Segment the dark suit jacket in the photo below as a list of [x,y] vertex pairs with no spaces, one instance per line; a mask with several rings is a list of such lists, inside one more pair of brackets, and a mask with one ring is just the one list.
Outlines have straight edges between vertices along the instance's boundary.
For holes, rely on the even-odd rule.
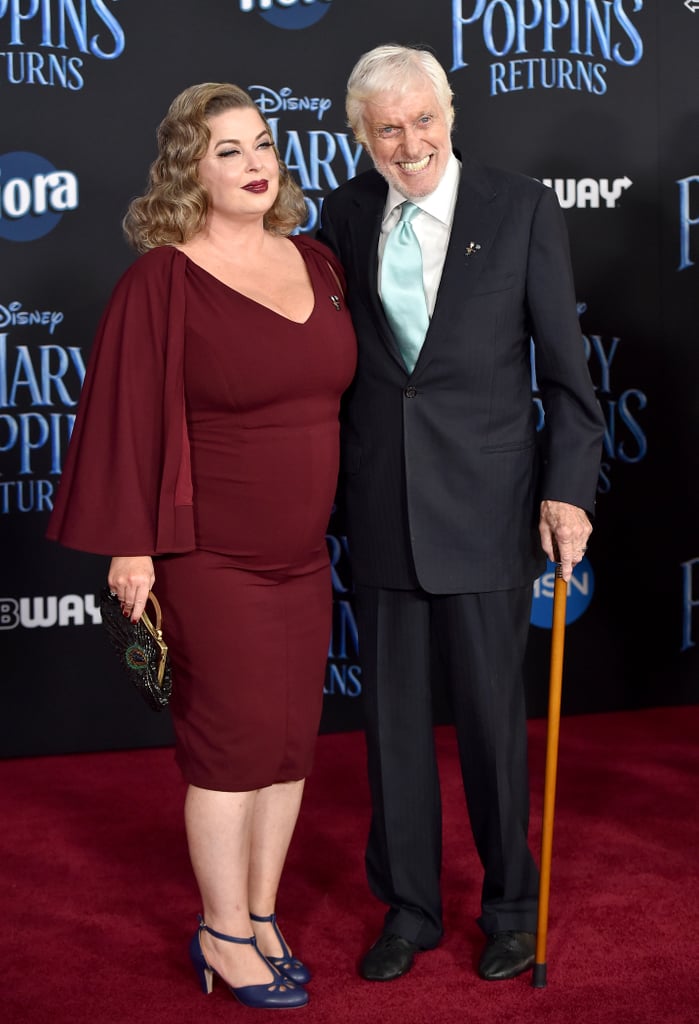
[[[387,185],[373,169],[345,183],[325,200],[320,238],[336,252],[347,272],[347,297],[358,336],[359,358],[356,380],[347,395],[343,412],[343,456],[345,499],[354,577],[359,584],[406,589],[419,583],[428,593],[465,593],[518,587],[531,582],[545,567],[537,527],[540,498],[562,500],[593,511],[603,424],[587,368],[577,314],[565,225],[554,191],[531,179],[464,161],[450,240],[433,317],[413,375],[406,371],[377,292],[377,247]],[[534,337],[538,385],[546,416],[546,428],[537,434],[530,365],[530,339]],[[471,241],[481,246],[472,256],[465,253]]]

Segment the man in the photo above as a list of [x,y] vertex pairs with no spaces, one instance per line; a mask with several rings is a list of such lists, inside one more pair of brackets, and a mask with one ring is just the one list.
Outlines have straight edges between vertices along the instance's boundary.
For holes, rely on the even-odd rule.
[[[373,814],[366,858],[370,889],[388,908],[382,935],[361,961],[360,973],[368,980],[391,980],[410,970],[416,952],[435,947],[442,935],[440,798],[431,719],[430,672],[438,662],[448,681],[471,827],[484,870],[480,924],[487,937],[478,972],[490,981],[512,977],[533,965],[538,876],[527,842],[528,802],[523,666],[533,581],[544,567],[543,552],[561,564],[565,580],[583,556],[591,528],[603,426],[585,362],[563,220],[554,192],[532,179],[483,167],[453,154],[450,137],[454,117],[451,88],[439,63],[426,51],[391,45],[377,48],[360,58],[348,81],[347,110],[350,124],[376,165],[327,197],[320,237],[339,255],[347,272],[347,295],[359,341],[358,373],[347,398],[343,426],[344,485],[362,664]],[[546,425],[538,435],[531,389],[530,338],[535,342],[537,379]]]

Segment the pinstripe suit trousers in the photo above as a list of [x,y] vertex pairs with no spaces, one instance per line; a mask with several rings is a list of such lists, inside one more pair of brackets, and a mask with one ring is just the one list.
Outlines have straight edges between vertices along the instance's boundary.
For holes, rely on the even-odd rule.
[[531,588],[458,595],[433,595],[421,590],[395,590],[358,586],[356,597],[372,809],[372,818],[366,856],[367,873],[371,891],[389,907],[384,928],[428,949],[436,945],[442,933],[441,860],[441,802],[433,734],[431,677],[436,665],[445,675],[455,723],[463,782],[472,832],[484,872],[479,923],[487,935],[500,930],[536,931],[538,873],[527,842],[529,807],[525,702],[522,672],[529,622]]

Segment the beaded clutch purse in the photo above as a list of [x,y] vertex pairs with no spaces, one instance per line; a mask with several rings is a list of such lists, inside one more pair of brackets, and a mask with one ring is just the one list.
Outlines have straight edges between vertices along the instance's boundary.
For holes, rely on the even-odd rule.
[[136,625],[123,615],[119,599],[106,587],[100,594],[100,609],[104,626],[122,667],[146,702],[153,710],[160,711],[167,706],[172,690],[171,669],[167,646],[162,635],[162,615],[160,605],[152,591],[149,593],[146,607],[151,604],[155,612],[155,624],[145,610]]

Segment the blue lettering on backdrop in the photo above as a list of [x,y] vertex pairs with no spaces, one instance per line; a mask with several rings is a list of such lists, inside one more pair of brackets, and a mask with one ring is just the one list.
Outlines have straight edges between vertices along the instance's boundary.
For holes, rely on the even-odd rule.
[[[627,387],[618,393],[614,391],[612,383],[612,365],[620,344],[620,337],[605,338],[601,335],[583,334],[585,354],[593,383],[605,421],[602,456],[598,486],[598,494],[608,493],[612,486],[611,473],[613,461],[628,465],[638,464],[646,457],[648,449],[647,436],[638,416],[648,405],[647,393],[636,387]],[[537,430],[544,429],[545,415],[542,402],[539,396],[536,372],[535,348],[533,340],[530,345],[532,388]],[[579,313],[584,313],[587,307],[585,303],[579,303],[578,308]]]
[[333,619],[324,691],[325,695],[338,695],[348,697],[358,697],[361,692],[361,666],[357,663],[358,653],[358,631],[353,607],[349,599],[350,587],[344,578],[346,572],[349,580],[349,553],[347,537],[328,534],[326,538],[330,560],[333,592]]
[[681,651],[685,651],[696,645],[693,632],[694,617],[699,607],[699,558],[693,558],[681,564],[682,576],[682,634]]
[[59,171],[45,158],[34,153],[18,151],[0,155],[0,236],[11,241],[30,241],[48,234],[59,222],[64,212],[76,209],[78,205],[78,180],[70,171]]
[[[284,133],[280,132],[280,118],[267,118],[282,159],[290,171],[295,174],[304,193],[335,189],[339,183],[355,176],[359,160],[363,150],[361,144],[353,142],[346,132],[335,133],[325,130],[312,130],[302,133],[295,129],[289,129]],[[301,230],[305,233],[313,231],[319,226],[322,197],[316,199],[306,195],[308,218]],[[258,91],[256,101],[261,110],[269,99],[268,93],[259,93],[263,86],[254,86]]]
[[297,111],[309,110],[315,113],[319,121],[323,118],[324,113],[332,107],[332,99],[320,97],[295,97],[291,88],[283,87],[278,93],[263,85],[250,85],[247,90],[254,99],[256,104],[265,117],[277,112],[290,110]]
[[[51,480],[35,478],[39,472],[57,476],[61,471],[63,458],[75,421],[75,411],[85,373],[85,365],[80,347],[50,343],[31,347],[26,344],[11,345],[9,330],[0,330],[0,453],[3,457],[3,471],[0,483],[0,514],[51,511],[54,484]],[[23,309],[21,302],[13,301],[0,306],[0,328],[44,327],[51,336],[64,319],[61,310]],[[7,479],[16,474],[19,479]]]
[[265,20],[279,28],[294,30],[304,29],[318,22],[328,11],[331,0],[239,0],[242,13],[258,12]]
[[[331,190],[337,187],[339,183],[355,176],[363,148],[360,144],[353,141],[347,133],[316,129],[303,132],[296,129],[281,130],[281,118],[269,116],[279,112],[310,113],[318,122],[333,105],[329,98],[318,96],[296,96],[288,85],[277,91],[263,84],[246,86],[257,106],[267,119],[282,159],[297,180],[304,193]],[[300,230],[305,233],[315,231],[319,224],[323,198],[306,195],[308,218]]]
[[[452,72],[467,67],[465,45],[468,29],[479,28],[485,47],[493,57],[510,59],[494,61],[490,66],[490,91],[493,95],[537,88],[585,91],[597,96],[607,92],[607,64],[615,64],[621,67],[633,67],[641,61],[644,50],[642,37],[625,7],[635,14],[643,9],[643,0],[452,0]],[[558,54],[562,49],[566,56],[521,56],[537,50],[540,54]]]
[[613,461],[628,465],[637,464],[646,457],[648,446],[647,437],[637,415],[647,407],[647,394],[638,388],[629,387],[614,395],[611,379],[611,366],[620,342],[619,338],[604,339],[601,335],[583,335],[586,357],[605,422],[602,457],[598,487],[599,493],[608,493],[612,488],[611,473]]
[[[83,55],[103,60],[115,60],[123,54],[126,44],[125,33],[111,8],[116,0],[11,0],[0,0],[0,29],[8,27],[6,48],[0,52],[0,76],[13,85],[59,86],[70,91],[78,91],[84,87],[83,67],[85,62],[82,57],[64,52],[73,48]],[[27,47],[40,46],[40,51]]]
[[699,226],[699,199],[696,206],[697,216],[691,217],[691,191],[693,185],[695,197],[699,195],[699,175],[693,175],[677,181],[679,188],[679,226],[680,248],[680,262],[677,269],[681,271],[695,265],[691,257],[690,242],[690,232],[692,228]]

